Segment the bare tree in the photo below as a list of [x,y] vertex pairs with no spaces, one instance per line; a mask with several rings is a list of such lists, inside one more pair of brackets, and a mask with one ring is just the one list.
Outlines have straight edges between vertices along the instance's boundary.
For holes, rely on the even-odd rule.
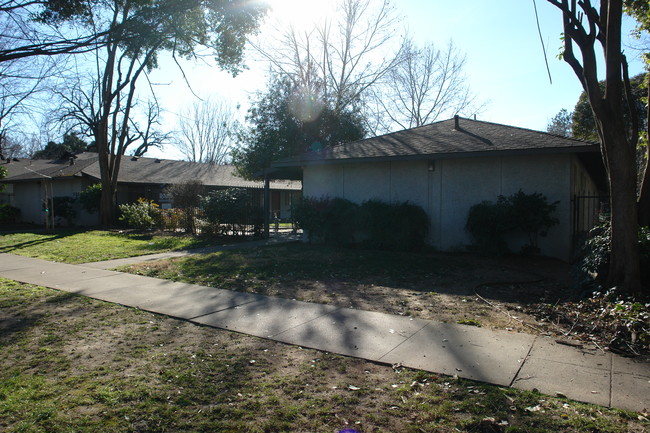
[[203,101],[197,101],[183,109],[179,115],[180,140],[177,146],[187,160],[193,162],[200,162],[212,164],[224,164],[229,160],[231,151],[233,147],[234,129],[236,124],[234,111],[231,105],[223,99],[210,98]]
[[430,43],[421,48],[417,47],[408,39],[403,46],[402,61],[395,65],[386,75],[381,86],[376,86],[373,90],[373,98],[379,110],[377,117],[380,123],[379,127],[385,131],[393,130],[396,125],[404,129],[420,126],[433,122],[442,116],[450,117],[465,112],[475,113],[482,108],[475,103],[476,99],[470,90],[463,73],[466,57],[458,51],[451,41],[442,51]]
[[271,64],[275,74],[288,76],[302,88],[311,90],[318,86],[318,93],[323,95],[327,104],[337,113],[362,102],[365,93],[395,66],[401,59],[401,51],[398,47],[396,55],[390,48],[391,42],[395,40],[396,28],[399,21],[390,2],[386,0],[341,0],[335,19],[318,22],[312,30],[300,34],[293,26],[283,31],[280,37],[272,40],[272,46],[256,45],[258,50]]
[[0,62],[0,131],[6,132],[16,126],[15,124],[24,122],[24,116],[28,116],[38,110],[38,94],[46,88],[46,83],[53,73],[53,64],[48,58],[43,59],[23,59]]
[[[625,120],[626,112],[630,113],[631,120],[637,117],[632,97],[627,61],[622,51],[621,38],[623,7],[623,0],[601,0],[598,7],[589,0],[546,0],[561,11],[563,15],[564,41],[563,60],[570,65],[584,88],[596,122],[602,157],[608,174],[611,210],[611,227],[610,268],[608,276],[608,285],[621,287],[633,292],[641,292],[640,266],[638,238],[636,159],[636,145],[638,141],[638,125],[633,126],[629,137]],[[599,52],[603,53],[605,69],[605,85],[604,90],[599,86],[597,58]],[[640,201],[647,200],[642,191]]]
[[[163,144],[170,141],[172,134],[171,132],[162,132],[158,129],[162,126],[160,120],[161,111],[157,99],[154,98],[147,101],[147,107],[145,115],[144,127],[132,118],[129,121],[131,128],[134,132],[131,136],[130,143],[139,143],[137,147],[133,152],[133,156],[143,156],[151,148],[161,148]],[[126,152],[126,145],[123,151]]]

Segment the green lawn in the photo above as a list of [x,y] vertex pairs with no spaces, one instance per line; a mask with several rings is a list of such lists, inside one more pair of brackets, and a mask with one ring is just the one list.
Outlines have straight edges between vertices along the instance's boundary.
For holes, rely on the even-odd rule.
[[129,257],[182,249],[202,247],[207,245],[207,240],[193,237],[146,234],[121,233],[95,230],[91,231],[65,230],[58,230],[54,233],[38,232],[30,232],[0,235],[0,252],[17,254],[32,257],[73,264]]
[[4,354],[0,359],[0,431],[33,433],[94,432],[200,432],[264,433],[287,432],[334,433],[349,427],[362,432],[452,433],[514,432],[529,433],[555,432],[606,433],[643,432],[650,428],[650,424],[636,413],[607,409],[534,393],[514,390],[397,367],[391,367],[192,324],[188,322],[47,289],[0,279],[0,352]]

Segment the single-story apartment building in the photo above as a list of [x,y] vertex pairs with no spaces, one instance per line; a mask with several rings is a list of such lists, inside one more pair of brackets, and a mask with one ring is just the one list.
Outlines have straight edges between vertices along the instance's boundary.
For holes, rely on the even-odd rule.
[[[389,202],[410,202],[420,205],[428,214],[431,224],[429,244],[441,250],[464,250],[472,241],[464,228],[470,207],[485,200],[496,201],[499,195],[507,196],[519,192],[544,194],[550,203],[559,201],[555,215],[561,222],[550,229],[548,235],[538,240],[541,254],[567,260],[571,259],[577,238],[590,228],[606,187],[605,171],[597,144],[517,127],[457,117],[451,119],[337,146],[277,161],[272,166],[271,175],[277,177],[302,178],[304,197],[340,197],[359,203],[373,198]],[[508,241],[512,251],[518,250],[525,242],[523,237]]]
[[[5,187],[5,191],[0,193],[0,203],[7,203],[20,209],[22,223],[45,224],[45,214],[43,206],[46,197],[77,197],[87,187],[100,181],[100,172],[97,153],[84,152],[74,155],[69,155],[59,160],[2,160],[0,164],[8,170],[9,175],[0,181]],[[218,165],[152,158],[124,156],[121,161],[118,179],[117,204],[136,202],[140,197],[152,200],[167,209],[172,206],[171,199],[164,193],[165,187],[191,180],[198,180],[209,189],[244,188],[253,190],[262,207],[264,182],[247,180],[237,176],[235,167],[230,165]],[[276,179],[270,183],[270,209],[273,215],[277,215],[281,218],[289,218],[292,202],[301,196],[302,183],[298,180],[288,180]],[[99,222],[97,213],[90,215],[78,209],[75,225],[95,225]]]

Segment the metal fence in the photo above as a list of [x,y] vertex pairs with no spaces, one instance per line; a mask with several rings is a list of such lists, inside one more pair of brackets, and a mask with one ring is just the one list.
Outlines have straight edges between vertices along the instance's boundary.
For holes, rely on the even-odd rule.
[[218,221],[208,218],[203,210],[199,208],[182,209],[178,208],[160,210],[161,220],[157,225],[164,231],[175,232],[182,232],[194,234],[202,234],[226,236],[254,236],[263,234],[263,210],[259,207],[255,208],[251,207],[245,211],[236,213],[236,214],[231,213],[227,219]]
[[608,216],[610,212],[609,203],[609,197],[602,195],[575,195],[573,202],[574,207],[573,214],[573,227],[574,245],[578,248],[584,243],[590,230]]

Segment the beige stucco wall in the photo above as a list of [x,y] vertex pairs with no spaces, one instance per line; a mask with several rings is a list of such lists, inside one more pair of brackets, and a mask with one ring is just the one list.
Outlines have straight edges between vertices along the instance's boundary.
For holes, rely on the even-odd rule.
[[[552,202],[559,201],[556,214],[562,223],[550,229],[547,237],[538,239],[542,254],[567,260],[571,258],[572,242],[572,179],[582,167],[575,165],[575,157],[568,155],[549,155],[467,158],[435,160],[432,165],[426,161],[337,164],[304,167],[303,194],[310,197],[342,197],[358,203],[375,197],[385,201],[410,201],[423,207],[431,219],[430,243],[440,250],[463,250],[472,242],[464,228],[469,208],[484,200],[495,201],[499,195],[511,195],[520,189],[527,193],[541,192]],[[514,236],[508,241],[512,251],[517,251],[527,242],[523,236]]]

